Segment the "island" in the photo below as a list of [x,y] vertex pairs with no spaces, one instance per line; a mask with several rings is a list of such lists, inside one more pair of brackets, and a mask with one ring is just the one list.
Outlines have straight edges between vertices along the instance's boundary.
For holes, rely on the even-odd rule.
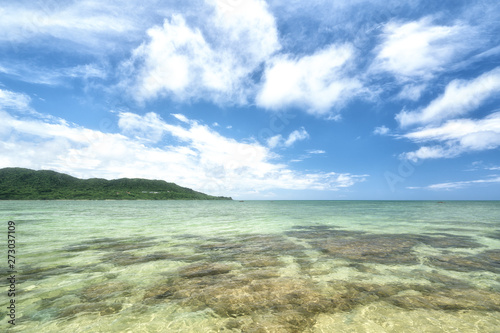
[[81,179],[63,173],[47,170],[34,170],[22,168],[2,168],[0,172],[0,200],[233,200],[229,197],[213,196],[161,180],[151,180],[139,178],[125,178],[109,180],[99,178]]

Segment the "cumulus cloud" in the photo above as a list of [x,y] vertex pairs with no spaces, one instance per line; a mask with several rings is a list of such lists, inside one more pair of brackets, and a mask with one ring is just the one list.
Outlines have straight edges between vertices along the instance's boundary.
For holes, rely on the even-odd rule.
[[342,105],[353,96],[360,92],[362,85],[360,81],[345,74],[346,67],[354,55],[353,47],[345,43],[344,45],[332,45],[311,55],[295,58],[289,55],[278,56],[269,61],[265,70],[263,83],[256,99],[257,105],[270,109],[280,109],[294,106],[304,108],[313,114],[327,114],[333,107]]
[[162,26],[156,26],[148,30],[149,41],[143,44],[134,51],[132,59],[124,64],[126,74],[137,74],[134,82],[130,82],[131,90],[137,99],[142,101],[162,96],[169,96],[182,100],[192,98],[203,98],[216,102],[231,100],[238,103],[244,103],[251,92],[251,74],[272,54],[280,48],[275,20],[267,10],[267,4],[260,0],[244,1],[230,11],[219,2],[211,2],[214,8],[203,25],[191,27],[182,15],[176,14],[165,20]]
[[472,80],[454,80],[447,85],[444,93],[423,109],[415,111],[402,111],[396,117],[400,125],[404,127],[414,125],[438,123],[443,120],[463,115],[474,110],[491,97],[494,96],[500,92],[500,66],[488,72],[487,72]]
[[435,158],[448,158],[455,157],[468,152],[488,150],[500,147],[500,112],[495,112],[484,118],[479,120],[469,119],[460,119],[450,120],[439,126],[435,127],[429,126],[406,134],[401,136],[420,144],[433,143],[438,143],[437,145],[420,147],[417,151],[405,153],[401,156],[405,158],[413,160]]
[[391,73],[401,80],[406,80],[410,78],[431,79],[436,72],[440,71],[458,56],[471,49],[471,44],[467,42],[475,33],[473,28],[460,24],[449,26],[435,25],[429,16],[416,21],[405,23],[393,21],[386,24],[383,31],[383,42],[377,49],[377,55],[371,69],[376,72],[386,71]]

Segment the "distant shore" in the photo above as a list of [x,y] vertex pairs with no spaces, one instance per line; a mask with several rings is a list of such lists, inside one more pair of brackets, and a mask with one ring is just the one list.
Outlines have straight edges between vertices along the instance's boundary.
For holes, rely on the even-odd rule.
[[81,179],[65,174],[47,170],[35,170],[20,168],[5,168],[0,170],[0,200],[233,200],[229,197],[219,196],[213,196],[161,180],[151,180],[139,178],[126,178],[111,180],[97,178],[87,179]]

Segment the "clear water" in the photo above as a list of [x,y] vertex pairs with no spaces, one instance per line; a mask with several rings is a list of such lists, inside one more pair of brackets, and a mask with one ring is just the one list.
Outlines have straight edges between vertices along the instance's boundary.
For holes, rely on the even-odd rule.
[[[0,331],[27,332],[371,332],[497,332],[500,325],[500,202],[434,202],[244,201],[2,201],[0,207],[2,240],[7,238],[7,220],[16,221],[16,261],[17,267],[16,326],[9,326],[6,307],[9,299],[4,291],[0,299]],[[7,259],[0,267],[3,276],[7,275]],[[7,246],[5,240],[2,247],[6,258]]]

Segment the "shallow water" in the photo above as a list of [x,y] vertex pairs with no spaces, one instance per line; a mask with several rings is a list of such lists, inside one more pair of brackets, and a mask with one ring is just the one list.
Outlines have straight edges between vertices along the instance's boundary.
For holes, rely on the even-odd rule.
[[[8,325],[6,311],[0,312],[0,330],[7,328],[13,332],[407,332],[497,332],[500,325],[500,202],[477,202],[275,201],[2,201],[0,205],[0,215],[3,222],[2,239],[6,239],[7,221],[16,221],[16,261],[17,267],[16,326]],[[4,292],[0,306],[5,309],[9,300]],[[2,276],[7,276],[6,261],[1,268]]]

